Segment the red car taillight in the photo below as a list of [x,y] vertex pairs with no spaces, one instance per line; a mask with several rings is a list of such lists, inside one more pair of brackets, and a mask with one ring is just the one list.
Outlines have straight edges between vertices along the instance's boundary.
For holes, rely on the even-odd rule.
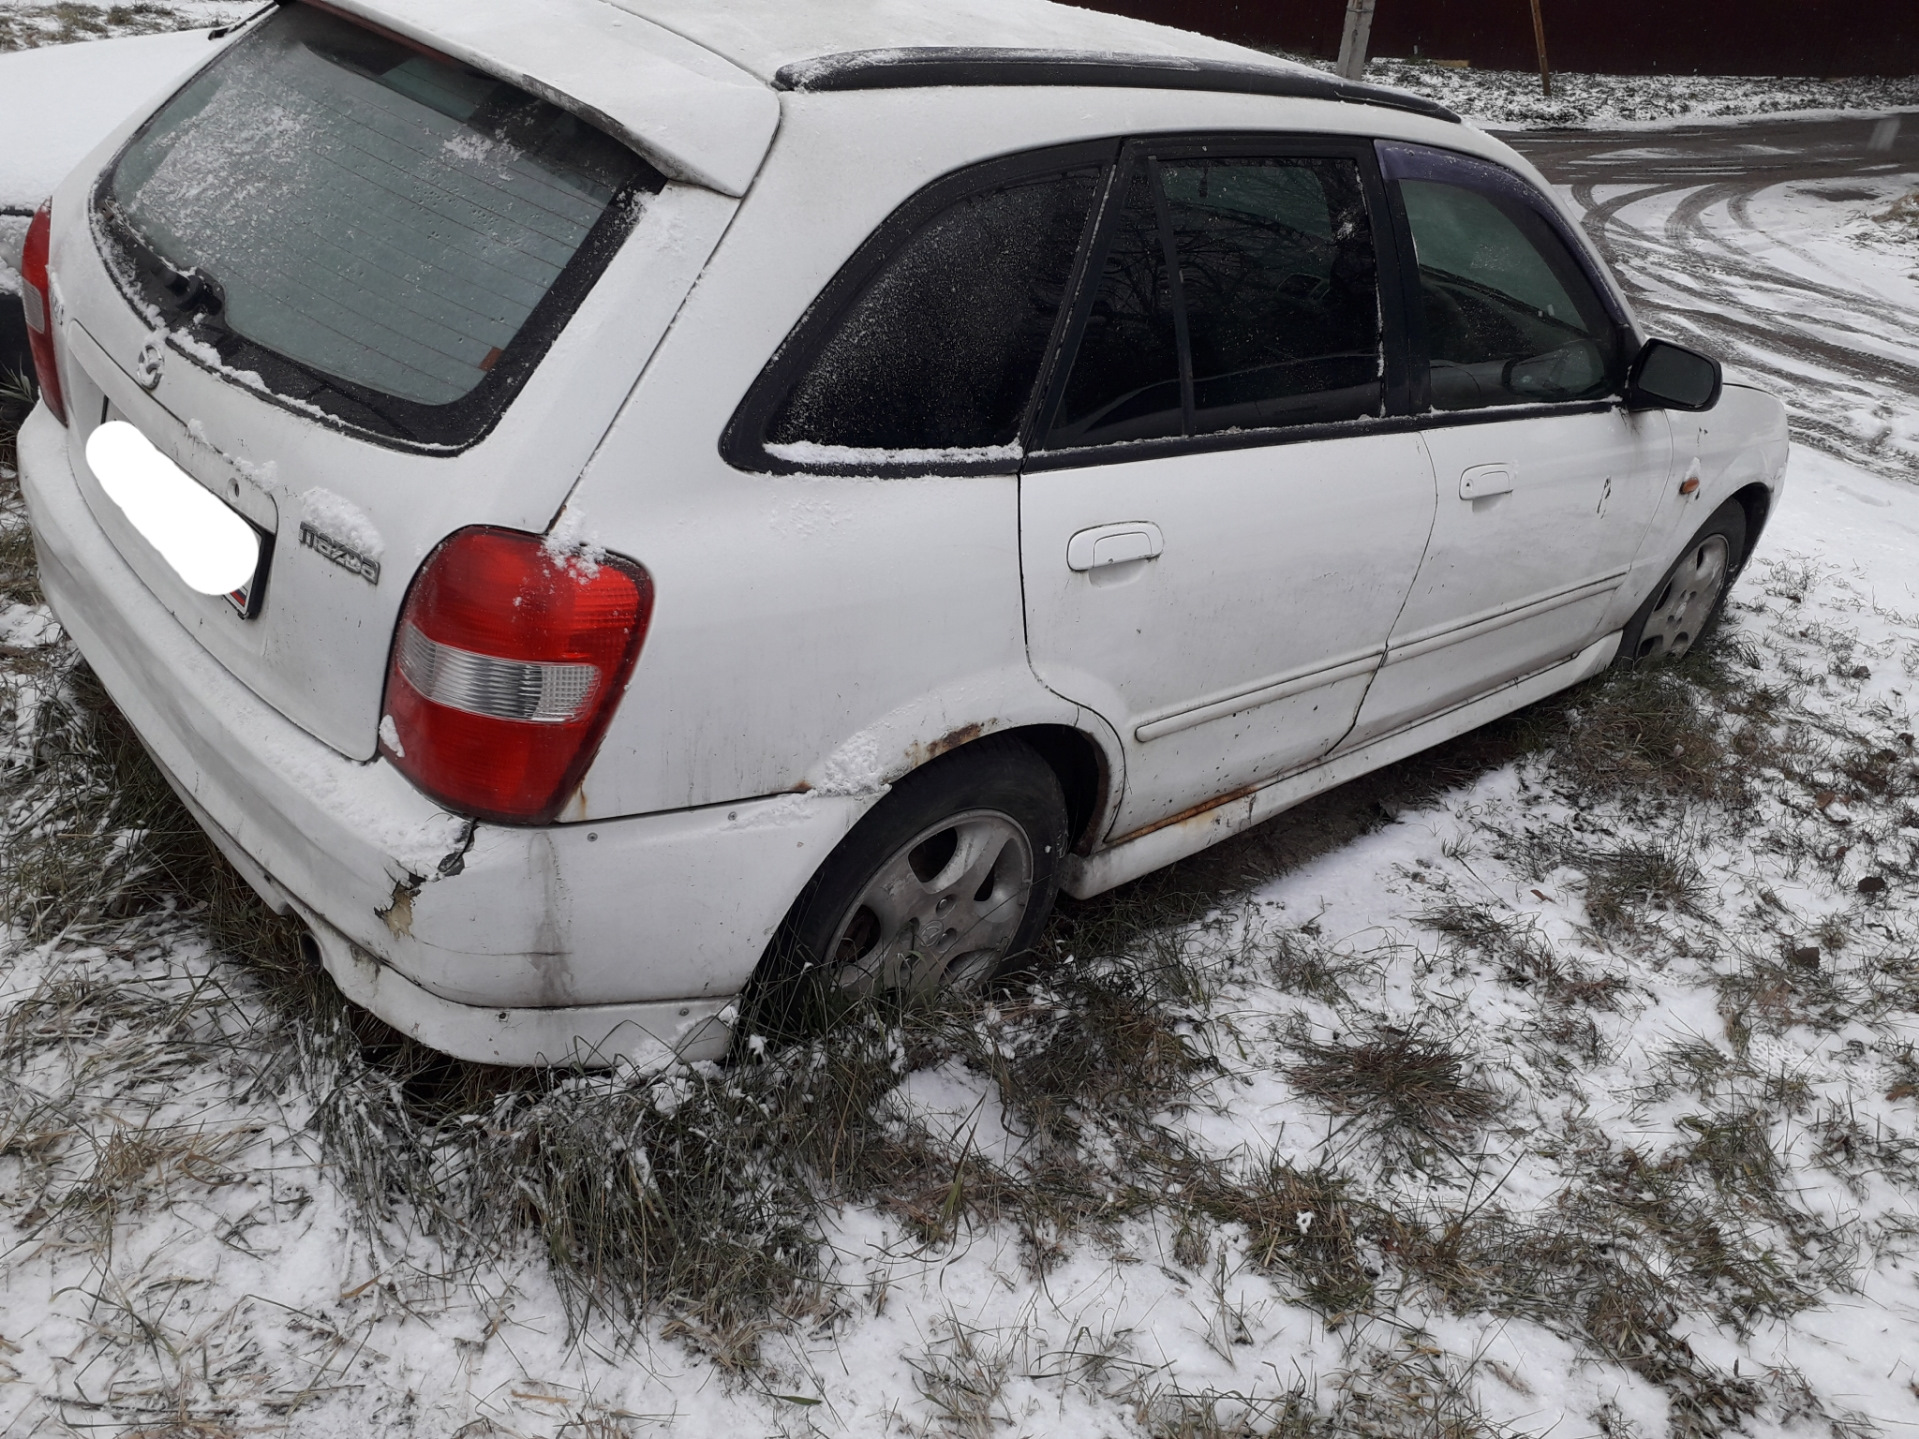
[[387,679],[381,750],[418,788],[456,811],[507,823],[538,824],[553,821],[584,777],[625,686],[647,632],[653,597],[650,576],[633,561],[555,556],[536,535],[477,526],[455,533],[428,556],[402,608]]
[[67,423],[67,413],[56,358],[54,322],[49,273],[50,206],[49,202],[42,205],[31,220],[26,236],[22,263],[23,301],[30,350],[37,376],[43,403],[62,424]]

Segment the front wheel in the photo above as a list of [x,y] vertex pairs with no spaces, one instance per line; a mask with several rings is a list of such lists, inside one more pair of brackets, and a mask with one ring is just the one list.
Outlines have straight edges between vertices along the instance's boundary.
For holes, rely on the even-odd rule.
[[1620,663],[1647,663],[1681,658],[1689,651],[1720,610],[1744,556],[1746,529],[1745,509],[1736,501],[1729,501],[1713,513],[1625,628],[1618,657]]
[[987,739],[944,757],[902,779],[841,843],[795,902],[758,976],[752,1008],[757,1023],[780,1031],[816,1027],[863,1000],[885,997],[912,1002],[977,991],[1031,950],[1058,892],[1059,868],[1068,844],[1066,803],[1057,777],[1043,759],[1019,741]]

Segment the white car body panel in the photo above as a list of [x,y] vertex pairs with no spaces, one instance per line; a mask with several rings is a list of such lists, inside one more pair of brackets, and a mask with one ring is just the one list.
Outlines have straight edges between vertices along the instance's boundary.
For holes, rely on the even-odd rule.
[[616,5],[705,46],[769,82],[785,64],[817,57],[866,50],[934,46],[995,47],[1199,58],[1251,64],[1278,70],[1307,68],[1258,50],[1128,17],[1031,0],[944,0],[936,6],[875,0],[853,0],[849,3],[809,4],[778,0],[609,0]]
[[[1603,531],[1545,540],[1559,509],[1521,504],[1536,464],[1568,517],[1594,481],[1579,465],[1555,472],[1548,440],[1505,446],[1513,417],[1021,475],[746,474],[721,457],[720,438],[743,395],[842,264],[892,211],[938,177],[994,157],[1084,140],[1220,130],[1359,135],[1454,148],[1540,177],[1495,139],[1435,118],[1372,106],[1219,92],[1048,87],[777,93],[766,85],[783,64],[838,52],[915,45],[1013,45],[1269,63],[1255,52],[1114,17],[1022,0],[869,4],[584,0],[531,8],[498,0],[355,0],[346,8],[593,117],[674,174],[494,428],[457,456],[401,451],[328,426],[176,351],[150,394],[127,373],[154,330],[114,284],[83,216],[93,180],[145,114],[104,141],[57,191],[52,271],[72,429],[37,411],[20,438],[23,480],[50,602],[191,809],[269,902],[300,914],[342,990],[425,1042],[488,1062],[720,1054],[726,1010],[817,866],[901,775],[986,733],[1038,726],[1081,734],[1098,756],[1098,790],[1065,887],[1089,896],[1262,821],[1305,797],[1577,682],[1609,661],[1621,627],[1706,515],[1742,488],[1779,489],[1786,435],[1777,402],[1734,386],[1709,414],[1606,418],[1671,440],[1611,494]],[[471,523],[575,535],[647,566],[657,598],[637,669],[563,822],[536,828],[474,823],[431,802],[374,750],[387,658],[403,593],[426,554]],[[111,406],[203,485],[279,537],[268,604],[255,622],[187,589],[106,502],[83,460],[86,437]],[[1473,591],[1472,554],[1503,508],[1545,572],[1598,563],[1606,581],[1519,658],[1494,641],[1430,647],[1445,664],[1374,667],[1490,612],[1522,626],[1548,580],[1518,575],[1504,597]],[[360,512],[380,540],[378,585],[299,547],[298,527],[316,489]],[[1075,534],[1131,524],[1143,553],[1097,583],[1067,562]],[[1479,509],[1456,493],[1465,468],[1511,464],[1514,491]],[[1174,470],[1195,484],[1184,505],[1164,499]]]
[[[259,619],[243,622],[224,598],[195,593],[143,542],[134,539],[121,550],[149,588],[224,666],[294,722],[345,755],[365,760],[374,754],[390,638],[407,585],[419,562],[452,530],[471,523],[541,532],[547,528],[735,211],[738,203],[694,185],[671,185],[646,201],[636,228],[492,432],[456,458],[374,444],[277,403],[169,343],[157,387],[145,391],[127,371],[156,332],[123,298],[85,225],[60,229],[53,259],[66,310],[63,351],[70,415],[69,456],[97,517],[119,537],[132,532],[85,467],[84,446],[108,402],[175,463],[277,536],[270,599]],[[340,509],[343,501],[376,535],[377,584],[301,545],[300,527],[310,508]],[[85,165],[55,198],[60,214],[84,213],[90,179]],[[118,148],[117,137],[92,158],[102,166]]]
[[[797,888],[865,810],[861,801],[810,795],[591,826],[520,828],[480,825],[443,811],[387,764],[349,761],[298,729],[249,692],[168,616],[92,518],[66,462],[67,433],[41,408],[21,431],[22,481],[34,519],[42,584],[49,601],[170,780],[273,905],[292,908],[439,1003],[494,1012],[708,1001],[711,1014],[744,983]],[[492,1048],[466,1056],[531,1062],[536,1054],[496,1035]],[[570,1022],[595,1045],[633,1016],[608,1010],[605,1033],[588,1035],[584,1012]],[[725,897],[711,887],[729,868],[734,874]],[[527,1043],[552,1043],[552,1036],[535,1024]],[[607,1052],[630,1052],[629,1036]]]
[[[1106,717],[1120,733],[1127,752],[1127,789],[1114,818],[1114,833],[1125,833],[1294,768],[1330,750],[1350,730],[1426,548],[1435,513],[1432,474],[1418,433],[1356,436],[1028,472],[1021,479],[1021,539],[1031,663],[1050,687]],[[1071,568],[1067,551],[1075,535],[1125,519],[1153,522],[1164,537],[1162,554],[1083,571]]]
[[1514,416],[1467,424],[1436,425],[1424,432],[1438,484],[1438,508],[1430,542],[1348,746],[1364,743],[1437,709],[1448,709],[1487,687],[1545,667],[1580,651],[1600,633],[1647,529],[1671,469],[1670,427],[1665,410],[1630,412],[1611,407],[1593,413]]
[[[633,681],[569,819],[717,803],[817,784],[834,756],[859,750],[867,735],[887,736],[869,771],[881,785],[938,751],[943,737],[972,725],[976,734],[1024,723],[1074,724],[1098,740],[1114,775],[1125,773],[1110,724],[1073,718],[1090,696],[1046,689],[1029,666],[1020,596],[1018,483],[1011,477],[880,479],[742,474],[721,458],[717,442],[741,396],[843,262],[886,216],[935,178],[996,155],[1133,133],[1221,128],[1377,134],[1382,116],[1361,106],[1237,94],[1047,88],[1023,96],[1020,106],[982,106],[977,92],[946,88],[784,97],[786,118],[760,178],[569,502],[602,542],[653,567],[661,599]],[[945,693],[971,692],[971,712],[928,700],[912,734],[885,718],[935,683],[935,671],[950,677]],[[1460,128],[1397,112],[1382,121],[1398,134],[1430,141]],[[1419,506],[1431,516],[1430,476],[1421,472]]]
[[1439,713],[1246,792],[1224,795],[1216,802],[1087,856],[1073,856],[1068,859],[1061,888],[1075,898],[1088,899],[1242,833],[1329,789],[1468,732],[1598,674],[1615,658],[1619,637],[1616,632],[1598,640],[1573,657],[1536,674],[1495,689],[1449,711]]

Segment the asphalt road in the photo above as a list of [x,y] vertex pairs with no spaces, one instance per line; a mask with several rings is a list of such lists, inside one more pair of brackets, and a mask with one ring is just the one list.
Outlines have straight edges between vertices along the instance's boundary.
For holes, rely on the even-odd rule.
[[1566,186],[1590,233],[1624,284],[1647,328],[1716,353],[1786,399],[1799,437],[1859,462],[1919,480],[1908,450],[1888,438],[1904,428],[1919,402],[1919,312],[1905,287],[1875,283],[1866,264],[1848,265],[1843,245],[1796,243],[1776,225],[1782,205],[1812,219],[1816,235],[1820,202],[1830,204],[1836,225],[1860,205],[1919,187],[1919,110],[1901,116],[1895,133],[1880,119],[1775,120],[1626,133],[1567,131],[1505,134],[1556,184]]

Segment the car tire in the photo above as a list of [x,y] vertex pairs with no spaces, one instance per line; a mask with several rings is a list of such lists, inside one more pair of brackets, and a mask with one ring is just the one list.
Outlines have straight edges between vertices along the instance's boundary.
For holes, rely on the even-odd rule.
[[1721,505],[1693,537],[1624,629],[1617,662],[1623,664],[1648,664],[1683,657],[1718,615],[1743,563],[1747,525],[1744,508],[1735,500]]
[[988,738],[936,760],[901,779],[836,848],[792,905],[746,998],[743,1032],[799,1033],[820,1029],[865,1000],[912,1002],[980,990],[1030,953],[1058,893],[1060,865],[1069,845],[1067,805],[1056,773],[1034,750],[1017,740]]

